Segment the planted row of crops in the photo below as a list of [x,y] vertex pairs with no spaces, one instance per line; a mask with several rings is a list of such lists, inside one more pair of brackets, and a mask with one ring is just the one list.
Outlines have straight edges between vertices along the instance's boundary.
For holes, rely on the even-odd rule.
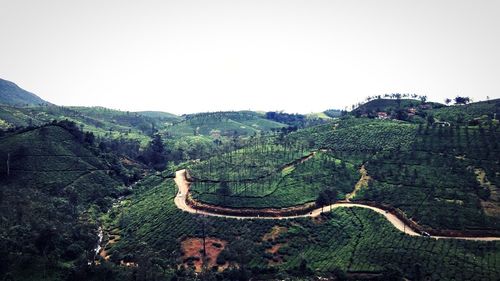
[[[427,278],[445,280],[494,280],[500,273],[500,242],[480,242],[453,240],[437,240],[429,238],[406,236],[397,230],[380,215],[369,210],[354,208],[340,208],[314,219],[306,218],[291,220],[239,220],[197,216],[183,212],[177,209],[173,202],[176,190],[174,184],[153,176],[138,187],[132,199],[110,213],[108,219],[120,225],[122,239],[111,248],[112,260],[117,261],[121,258],[127,258],[166,272],[176,271],[178,264],[182,263],[181,256],[180,242],[187,237],[202,237],[204,228],[207,236],[221,239],[228,242],[221,256],[221,262],[226,261],[251,270],[255,273],[261,272],[272,266],[281,270],[292,270],[304,262],[319,274],[340,270],[347,271],[379,272],[392,266],[403,272],[405,277],[414,280]],[[264,240],[266,233],[271,233],[276,226],[284,229],[272,239]],[[273,255],[265,250],[279,244],[277,252]]]
[[[427,126],[421,127],[417,131],[417,137],[410,150],[400,150],[396,153],[390,152],[381,152],[371,158],[366,165],[369,174],[374,180],[367,189],[359,194],[358,199],[368,200],[386,203],[401,209],[408,215],[421,223],[437,229],[455,229],[459,230],[476,229],[500,229],[500,218],[493,216],[486,215],[481,206],[481,202],[492,200],[491,193],[495,191],[480,184],[476,178],[475,169],[479,168],[484,169],[487,177],[493,184],[500,183],[500,176],[495,172],[500,168],[497,157],[500,153],[498,142],[498,128],[482,128]],[[478,151],[476,143],[480,143],[482,153]]]
[[222,181],[237,181],[258,179],[269,175],[276,172],[280,168],[293,161],[309,154],[305,149],[290,145],[286,146],[273,144],[261,144],[257,145],[251,145],[244,148],[212,157],[198,164],[192,165],[189,169],[189,173],[191,177],[201,180]]
[[373,153],[382,150],[391,150],[397,148],[408,149],[413,142],[416,132],[417,125],[387,120],[382,120],[348,118],[328,124],[317,126],[298,131],[290,134],[288,138],[313,148],[326,148],[335,151],[358,152],[362,151]]
[[[283,163],[296,161],[285,149],[278,152],[271,150],[259,152],[261,157],[269,159],[264,164],[267,169],[259,169],[259,166],[254,167],[254,158],[257,153],[252,149],[244,151],[240,151],[231,157],[229,161],[240,164],[233,167],[220,164],[227,161],[223,158],[212,164],[205,164],[205,166],[220,166],[219,169],[233,172],[234,177],[217,174],[218,182],[195,181],[191,186],[191,193],[194,199],[211,204],[230,207],[251,207],[255,208],[276,207],[288,207],[314,201],[322,190],[327,189],[334,190],[339,200],[345,198],[345,194],[351,191],[359,176],[356,166],[336,158],[332,154],[322,151],[312,154],[310,158],[306,158],[294,164],[283,168]],[[248,181],[252,170],[257,170],[260,176]],[[305,154],[301,152],[293,156],[296,157]],[[273,156],[263,156],[269,154]]]

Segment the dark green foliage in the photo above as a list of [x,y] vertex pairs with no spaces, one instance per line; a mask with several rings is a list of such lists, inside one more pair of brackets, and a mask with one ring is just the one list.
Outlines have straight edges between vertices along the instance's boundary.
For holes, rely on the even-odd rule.
[[[86,262],[92,259],[97,240],[95,220],[95,215],[109,208],[113,199],[120,194],[120,183],[109,175],[111,169],[81,143],[80,135],[66,123],[29,130],[2,138],[0,142],[0,244],[2,260],[9,266],[0,270],[0,278],[10,273],[19,278],[25,276],[34,279],[53,278],[60,273],[64,275],[71,268],[76,268],[80,260]],[[7,159],[9,159],[9,171],[7,174]]]
[[270,111],[272,112],[266,112],[265,117],[270,120],[289,125],[290,127],[297,128],[302,128],[310,126],[318,125],[324,123],[325,121],[319,118],[314,118],[310,117],[300,114],[289,114],[289,113]]
[[153,138],[149,144],[145,153],[144,158],[145,162],[157,170],[162,170],[165,168],[167,157],[164,145],[162,138],[160,134],[154,134]]
[[346,112],[338,109],[328,109],[329,110],[325,110],[323,113],[328,116],[333,118],[340,117],[346,114]]

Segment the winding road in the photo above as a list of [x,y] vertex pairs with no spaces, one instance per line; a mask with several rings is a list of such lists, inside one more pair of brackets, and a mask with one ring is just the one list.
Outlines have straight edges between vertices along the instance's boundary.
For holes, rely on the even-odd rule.
[[[336,208],[345,207],[356,207],[369,209],[383,215],[394,227],[408,235],[413,236],[423,236],[393,214],[385,210],[375,207],[357,203],[353,203],[347,202],[337,203],[321,208],[317,208],[310,212],[303,215],[290,215],[277,217],[275,216],[239,216],[222,214],[210,211],[195,209],[187,204],[186,200],[189,193],[189,183],[186,178],[186,169],[176,171],[176,175],[174,180],[179,190],[174,200],[175,204],[180,210],[191,213],[210,216],[231,218],[238,219],[291,219],[303,217],[314,217],[318,216],[323,212],[327,212]],[[438,236],[430,236],[431,238],[438,239],[455,239],[479,241],[500,241],[500,237],[472,237]]]

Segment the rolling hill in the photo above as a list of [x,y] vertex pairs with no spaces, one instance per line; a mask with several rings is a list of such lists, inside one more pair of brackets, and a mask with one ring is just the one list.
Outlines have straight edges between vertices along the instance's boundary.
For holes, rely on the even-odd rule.
[[[416,100],[374,99],[350,113],[334,110],[307,115],[278,112],[235,111],[199,113],[180,116],[156,111],[130,112],[98,107],[8,104],[0,105],[0,272],[0,280],[316,280],[496,280],[500,273],[500,125],[497,119],[500,99],[463,105],[448,106]],[[400,227],[390,219],[391,214],[407,224]],[[181,175],[185,186],[176,186]],[[378,212],[360,206],[377,207]],[[332,209],[332,203],[345,206]]]
[[430,102],[422,102],[421,100],[411,99],[391,99],[381,98],[379,99],[374,99],[363,104],[358,107],[351,112],[354,114],[361,114],[359,115],[367,114],[371,112],[390,112],[395,110],[399,108],[405,109],[412,108],[426,108],[424,109],[433,108],[439,108],[445,106],[442,104]]
[[260,132],[287,127],[287,125],[266,119],[264,114],[251,111],[240,111],[238,112],[224,112],[202,113],[187,115],[183,116],[184,120],[167,127],[165,131],[175,136],[205,135],[206,136],[225,136],[252,135]]
[[472,122],[471,125],[476,125],[488,119],[492,119],[496,117],[496,121],[500,116],[500,99],[494,99],[492,100],[484,101],[472,103],[464,105],[455,105],[442,107],[430,110],[430,113],[434,115],[434,117],[440,120],[454,123],[459,124],[464,124]]

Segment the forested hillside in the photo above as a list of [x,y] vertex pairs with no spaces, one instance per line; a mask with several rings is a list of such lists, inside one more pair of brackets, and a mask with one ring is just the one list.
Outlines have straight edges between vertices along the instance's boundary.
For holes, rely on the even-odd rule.
[[116,179],[110,166],[95,155],[89,148],[85,139],[73,134],[65,128],[55,125],[49,125],[38,128],[27,130],[5,136],[0,139],[0,252],[0,271],[4,278],[18,280],[55,280],[66,279],[70,272],[84,267],[88,262],[93,260],[98,239],[97,234],[97,217],[111,207],[112,202],[122,193],[122,184]]

